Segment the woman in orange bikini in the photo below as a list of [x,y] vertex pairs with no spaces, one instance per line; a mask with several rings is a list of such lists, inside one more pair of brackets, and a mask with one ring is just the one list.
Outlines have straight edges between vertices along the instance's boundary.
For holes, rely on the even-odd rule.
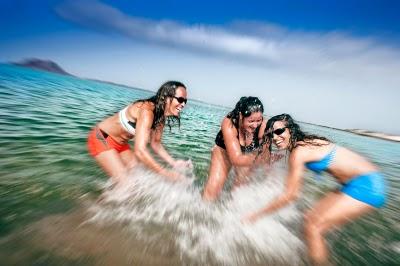
[[[161,142],[163,131],[165,125],[171,127],[171,122],[175,120],[180,124],[179,115],[181,111],[185,106],[187,101],[187,93],[185,85],[177,81],[168,81],[161,86],[155,95],[147,99],[139,100],[129,105],[118,113],[102,121],[93,128],[88,137],[88,150],[105,172],[111,177],[114,182],[119,182],[126,178],[128,170],[134,167],[139,161],[150,169],[164,176],[173,181],[183,178],[183,176],[177,172],[172,170],[168,170],[161,166],[153,157],[148,149],[149,142],[153,151],[171,166],[176,167],[189,165],[187,161],[177,160],[173,159],[165,149]],[[128,141],[134,138],[134,146],[131,150]]]

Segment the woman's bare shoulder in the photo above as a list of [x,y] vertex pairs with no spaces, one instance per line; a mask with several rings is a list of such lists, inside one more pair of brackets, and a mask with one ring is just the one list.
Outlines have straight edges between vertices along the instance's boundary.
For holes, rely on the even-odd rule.
[[143,116],[153,116],[154,107],[154,103],[148,101],[144,101],[142,102],[136,102],[131,105],[129,109],[130,114],[136,119]]
[[136,102],[132,104],[132,108],[140,110],[146,110],[153,111],[155,107],[154,103],[149,101],[138,101],[140,102]]
[[232,130],[236,132],[237,132],[237,131],[230,118],[226,117],[222,120],[221,127],[222,131],[224,132],[228,131],[232,131]]
[[290,153],[290,159],[296,161],[307,161],[310,156],[314,151],[314,150],[311,145],[304,144],[300,142],[296,146]]

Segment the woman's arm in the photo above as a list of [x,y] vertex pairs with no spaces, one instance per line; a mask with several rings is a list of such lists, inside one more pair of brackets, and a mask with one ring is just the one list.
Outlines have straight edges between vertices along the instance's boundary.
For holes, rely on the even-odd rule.
[[293,151],[289,158],[289,171],[286,180],[285,188],[282,194],[276,198],[270,203],[263,208],[253,213],[246,216],[243,221],[253,222],[265,215],[273,212],[283,207],[289,203],[297,199],[302,186],[302,182],[304,169],[304,162],[302,158],[297,151]]
[[150,141],[152,149],[165,161],[170,165],[173,167],[192,167],[192,164],[190,160],[175,160],[167,151],[164,147],[161,141],[163,132],[163,127],[159,126],[161,127],[151,132],[153,133]]
[[163,126],[159,126],[159,127],[152,131],[151,141],[150,139],[151,146],[155,153],[157,154],[165,161],[170,165],[173,166],[175,166],[175,160],[170,155],[164,147],[161,142],[163,131]]
[[221,128],[224,141],[229,160],[233,166],[250,166],[254,163],[256,158],[256,154],[252,153],[247,154],[243,154],[241,150],[239,141],[238,136],[238,131],[233,125],[229,118],[225,118],[222,123]]
[[134,151],[135,155],[141,162],[154,171],[158,173],[166,176],[173,180],[180,179],[180,175],[177,173],[169,171],[163,168],[151,155],[147,148],[148,143],[149,143],[151,135],[151,128],[153,121],[154,116],[152,111],[147,109],[142,109],[139,113],[136,124],[136,129]]

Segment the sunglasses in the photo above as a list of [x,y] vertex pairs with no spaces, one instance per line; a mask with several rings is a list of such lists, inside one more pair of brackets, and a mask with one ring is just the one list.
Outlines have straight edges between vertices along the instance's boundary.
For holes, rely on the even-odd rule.
[[269,138],[272,138],[273,136],[273,134],[275,134],[279,136],[280,135],[284,133],[287,127],[282,127],[284,128],[279,128],[268,133],[265,135]]
[[174,96],[172,97],[175,98],[178,102],[179,103],[185,103],[186,105],[187,101],[187,98],[182,97],[178,97]]

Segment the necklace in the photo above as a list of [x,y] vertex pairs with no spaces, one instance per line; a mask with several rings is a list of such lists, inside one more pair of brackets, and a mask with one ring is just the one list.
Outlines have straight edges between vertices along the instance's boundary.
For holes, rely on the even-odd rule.
[[244,140],[248,139],[253,137],[254,133],[249,132],[242,129],[240,131],[241,134],[244,138]]

